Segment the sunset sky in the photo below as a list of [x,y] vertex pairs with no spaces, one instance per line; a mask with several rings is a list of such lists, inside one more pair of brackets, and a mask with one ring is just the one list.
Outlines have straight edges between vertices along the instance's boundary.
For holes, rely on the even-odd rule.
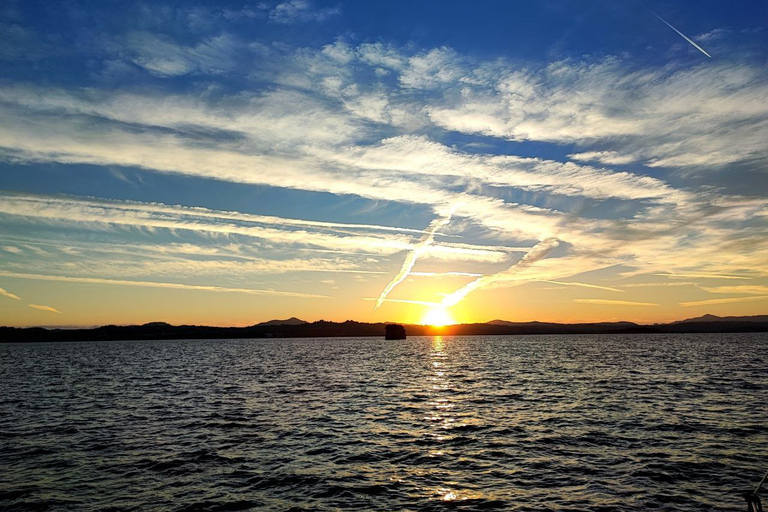
[[80,326],[160,322],[244,326],[275,318],[415,322],[442,311],[458,322],[502,320],[663,322],[702,315],[768,314],[768,3],[707,1],[394,1],[136,2],[3,0],[0,15],[0,325]]

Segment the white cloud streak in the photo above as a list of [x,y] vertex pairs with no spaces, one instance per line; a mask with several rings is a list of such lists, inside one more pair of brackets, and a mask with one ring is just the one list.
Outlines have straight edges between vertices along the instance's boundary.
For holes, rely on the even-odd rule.
[[316,8],[307,0],[288,0],[275,6],[269,13],[269,19],[275,23],[286,24],[292,24],[312,21],[321,22],[340,13],[339,7],[323,8]]
[[0,288],[0,295],[11,299],[17,300],[21,300],[22,299],[18,296],[2,288]]
[[[43,219],[54,224],[95,223],[215,233],[225,235],[240,235],[267,240],[271,243],[301,245],[341,251],[383,254],[393,254],[399,251],[413,249],[410,234],[422,234],[422,238],[434,238],[435,232],[372,225],[319,222],[211,210],[203,208],[164,205],[156,203],[101,201],[89,199],[0,194],[0,214],[37,219]],[[440,259],[453,260],[499,261],[506,256],[506,251],[493,247],[445,242],[429,247],[429,255]],[[424,252],[427,246],[421,241],[416,244]]]
[[692,286],[697,286],[697,283],[693,282],[659,282],[655,283],[634,283],[621,285],[622,287],[627,288],[637,288],[660,287],[669,287]]
[[421,253],[433,242],[436,232],[441,228],[449,224],[452,216],[455,212],[455,207],[446,213],[445,217],[439,218],[432,221],[427,229],[425,234],[407,255],[400,270],[382,291],[377,301],[374,309],[378,309],[393,289],[406,278],[412,269]]
[[742,286],[731,286],[709,287],[701,287],[701,289],[710,293],[727,294],[740,294],[763,295],[768,295],[768,286],[754,285],[746,285]]
[[768,295],[763,295],[761,296],[735,297],[731,298],[713,299],[696,301],[682,302],[679,304],[684,307],[694,307],[735,303],[759,301],[768,300]]
[[[765,199],[726,195],[716,188],[683,189],[659,178],[671,169],[694,170],[701,175],[725,168],[739,176],[762,176],[768,130],[768,89],[765,69],[743,62],[714,62],[693,66],[641,67],[617,57],[558,61],[546,66],[524,68],[502,60],[480,61],[447,48],[415,49],[380,43],[353,45],[341,40],[320,49],[284,49],[256,45],[249,48],[258,59],[253,79],[269,85],[232,94],[131,93],[94,88],[73,90],[17,84],[0,86],[0,158],[13,163],[51,162],[126,167],[185,176],[421,205],[438,214],[443,205],[462,203],[461,215],[451,221],[518,245],[557,237],[569,255],[537,264],[536,279],[565,279],[588,268],[620,263],[644,271],[669,271],[666,277],[744,279],[734,274],[757,275],[766,267],[766,233],[757,222],[768,215]],[[10,200],[4,197],[0,206],[5,215],[57,226],[113,226],[236,236],[315,251],[387,255],[414,250],[423,231],[388,227],[282,219],[164,205],[119,205],[96,201]],[[156,76],[217,73],[232,66],[238,40],[205,37],[185,47],[160,35],[141,32],[126,38],[123,55]],[[551,142],[576,146],[571,160],[652,168],[648,174],[612,171],[585,164],[492,153],[501,140]],[[421,249],[420,258],[501,263],[517,248],[433,243]],[[441,144],[442,129],[487,137],[487,154]],[[312,11],[310,3],[282,2],[284,13]],[[518,280],[513,274],[498,282]]]
[[714,279],[737,280],[747,280],[751,279],[750,277],[734,275],[724,274],[691,273],[659,273],[654,275],[662,277],[667,277],[673,279],[689,279],[693,278],[704,279]]
[[[431,307],[442,307],[441,303],[434,302],[413,300],[403,299],[392,299],[386,298],[381,301],[384,302],[402,303],[419,305]],[[379,296],[378,298],[367,297],[362,300],[369,301],[376,301],[377,303],[381,300]]]
[[454,306],[460,302],[469,294],[477,290],[491,285],[497,282],[502,281],[528,268],[538,261],[544,258],[561,243],[556,239],[548,239],[538,243],[516,263],[506,270],[492,275],[483,276],[468,284],[444,298],[442,302],[442,307],[450,307]]
[[58,314],[62,314],[61,312],[54,308],[49,306],[43,305],[33,304],[29,304],[28,307],[34,309],[46,312],[49,312]]
[[0,276],[13,278],[62,282],[67,282],[108,285],[159,288],[227,293],[238,293],[254,295],[275,296],[316,299],[317,298],[326,299],[328,296],[296,292],[272,290],[268,289],[232,288],[227,287],[160,282],[142,281],[81,277],[62,276],[20,273],[0,271]]
[[692,40],[685,35],[653,11],[649,10],[654,16],[664,23],[694,47],[706,56],[711,59],[713,57]]
[[658,306],[661,304],[644,302],[626,301],[617,300],[597,299],[574,299],[574,302],[588,304],[600,305],[615,306]]
[[455,272],[451,271],[447,272],[417,272],[413,271],[409,273],[409,276],[418,277],[480,277],[484,274],[465,272]]
[[623,293],[626,291],[616,288],[610,287],[591,284],[587,283],[576,282],[568,281],[570,282],[547,280],[540,280],[543,282],[563,286],[569,286],[576,287],[587,288],[605,291],[618,292]]

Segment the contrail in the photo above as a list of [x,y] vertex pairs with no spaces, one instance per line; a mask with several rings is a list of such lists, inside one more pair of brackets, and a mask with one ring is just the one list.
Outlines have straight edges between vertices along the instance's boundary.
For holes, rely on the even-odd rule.
[[653,11],[646,7],[651,13],[668,26],[693,46],[709,58],[713,57],[709,54],[701,47],[696,43],[665,20]]
[[608,291],[625,293],[625,291],[617,288],[595,285],[586,283],[574,282],[568,282],[545,280],[540,280],[543,282],[557,285],[568,286],[581,287]]
[[399,272],[390,282],[381,293],[376,303],[374,310],[378,309],[386,299],[388,294],[401,282],[406,278],[415,264],[420,254],[433,242],[436,231],[449,223],[456,208],[454,208],[444,217],[433,220],[425,231],[425,234],[406,257]]
[[[394,302],[412,304],[421,305],[435,308],[436,307],[441,307],[441,304],[436,302],[422,301],[415,300],[397,299],[390,299],[388,298],[383,300],[386,302]],[[377,301],[380,299],[374,298],[363,298],[363,300],[368,301]]]
[[495,282],[515,274],[519,271],[529,267],[549,254],[555,248],[559,245],[560,241],[554,238],[550,238],[542,241],[537,244],[517,262],[508,269],[496,274],[481,277],[459,289],[453,293],[444,298],[442,302],[442,307],[450,307],[456,305],[470,293],[476,290],[487,286]]

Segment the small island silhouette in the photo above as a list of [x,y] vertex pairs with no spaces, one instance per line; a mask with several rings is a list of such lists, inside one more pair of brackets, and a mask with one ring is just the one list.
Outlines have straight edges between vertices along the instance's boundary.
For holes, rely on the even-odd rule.
[[[174,326],[164,322],[154,322],[141,325],[118,326],[112,325],[93,328],[65,329],[0,327],[0,342],[96,341],[117,340],[228,339],[264,338],[381,337],[390,323],[366,323],[349,320],[342,322],[317,321],[307,322],[294,317],[287,320],[275,320],[246,327],[220,327],[189,325]],[[615,322],[568,324],[537,322],[511,322],[500,320],[481,323],[449,325],[440,327],[425,325],[401,325],[411,336],[452,335],[533,335],[657,333],[759,332],[768,332],[768,315],[739,317],[718,317],[711,314],[700,317],[664,324],[643,325],[631,322]]]
[[391,324],[385,326],[385,339],[390,340],[399,340],[406,339],[406,332],[405,328],[401,325],[397,324]]

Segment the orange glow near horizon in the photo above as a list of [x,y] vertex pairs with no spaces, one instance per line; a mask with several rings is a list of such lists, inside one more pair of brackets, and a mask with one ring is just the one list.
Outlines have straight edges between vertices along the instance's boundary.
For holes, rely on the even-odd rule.
[[421,324],[439,327],[456,324],[456,322],[447,310],[446,308],[438,307],[429,309],[422,318]]

